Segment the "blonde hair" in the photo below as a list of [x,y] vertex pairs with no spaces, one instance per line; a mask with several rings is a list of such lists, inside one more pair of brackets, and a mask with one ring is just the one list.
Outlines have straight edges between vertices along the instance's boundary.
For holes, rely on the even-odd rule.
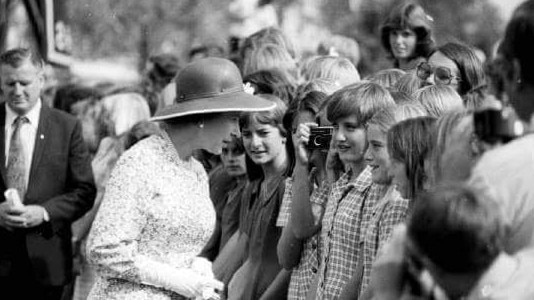
[[406,72],[400,69],[394,68],[390,68],[392,69],[387,69],[379,71],[372,75],[367,78],[369,81],[377,83],[387,88],[393,88],[398,81],[402,76],[406,74]]
[[298,77],[297,63],[283,47],[273,44],[265,44],[253,49],[251,53],[245,59],[243,67],[243,77],[262,70],[277,69],[285,71],[296,78]]
[[309,60],[306,64],[306,69],[302,69],[302,75],[306,81],[318,78],[331,80],[339,84],[343,87],[360,81],[360,75],[355,67],[347,58],[331,56],[319,56]]
[[112,135],[118,136],[128,131],[136,124],[141,121],[148,120],[150,117],[150,110],[146,101],[142,96],[136,93],[126,93],[122,94],[117,94],[104,97],[101,101],[105,108],[109,113],[112,125]]
[[449,86],[445,85],[430,85],[432,86],[427,86],[415,92],[414,96],[419,103],[423,106],[430,116],[437,118],[444,114],[447,110],[448,111],[456,109],[460,109],[464,107],[462,98],[460,96],[454,89]]

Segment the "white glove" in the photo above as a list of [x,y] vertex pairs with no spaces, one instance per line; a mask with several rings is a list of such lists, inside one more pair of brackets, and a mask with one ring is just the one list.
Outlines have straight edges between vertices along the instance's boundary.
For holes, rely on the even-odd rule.
[[221,290],[224,288],[224,284],[216,279],[200,275],[191,269],[180,269],[174,274],[169,279],[173,281],[164,283],[169,289],[174,291],[184,296],[197,298],[204,299],[205,294],[217,290]]
[[199,275],[211,278],[215,278],[212,269],[212,262],[203,257],[194,257],[191,264],[191,269],[199,274]]

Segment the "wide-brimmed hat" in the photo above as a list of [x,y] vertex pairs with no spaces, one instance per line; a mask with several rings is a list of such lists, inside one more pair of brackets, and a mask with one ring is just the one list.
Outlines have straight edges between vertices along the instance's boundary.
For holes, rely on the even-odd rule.
[[189,115],[214,113],[229,112],[244,112],[263,111],[271,109],[276,106],[273,102],[248,94],[244,90],[241,74],[235,64],[227,59],[210,57],[198,60],[188,65],[180,71],[175,80],[176,84],[176,98],[174,104],[166,107],[157,112],[151,121],[162,121]]

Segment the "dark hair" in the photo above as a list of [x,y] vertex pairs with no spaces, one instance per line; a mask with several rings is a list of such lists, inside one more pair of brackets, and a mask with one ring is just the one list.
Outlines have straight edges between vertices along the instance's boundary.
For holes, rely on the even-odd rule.
[[243,83],[250,83],[254,89],[254,94],[271,94],[277,96],[287,104],[291,103],[294,98],[297,85],[293,77],[288,74],[284,71],[279,69],[271,69],[267,70],[262,70],[246,75],[243,79]]
[[464,105],[469,108],[475,109],[480,107],[486,96],[487,83],[483,65],[473,49],[469,46],[457,43],[447,43],[437,48],[436,52],[439,52],[454,62],[458,68],[460,74],[459,93],[462,97],[464,101]]
[[99,100],[104,96],[98,89],[90,87],[83,86],[76,84],[67,84],[57,88],[56,93],[53,100],[53,107],[66,112],[72,113],[72,105],[80,101],[90,99],[95,99]]
[[[389,40],[390,33],[395,30],[410,29],[416,34],[417,40],[413,58],[422,57],[426,58],[431,54],[434,48],[434,43],[432,35],[432,18],[428,16],[421,6],[413,2],[407,2],[394,8],[384,22],[381,29],[381,42],[383,47],[393,59],[394,58]],[[396,59],[395,67],[398,67]]]
[[438,187],[429,192],[423,193],[419,196],[414,204],[411,216],[408,221],[407,232],[410,239],[421,253],[430,259],[440,269],[454,274],[477,273],[487,269],[503,249],[505,234],[505,229],[498,204],[491,199],[483,197],[475,191],[465,185],[456,184]]
[[405,196],[409,199],[414,199],[417,194],[422,190],[427,177],[425,170],[425,160],[429,154],[432,147],[432,130],[435,123],[436,119],[431,117],[417,117],[399,122],[388,131],[387,140],[387,146],[390,157],[404,164],[409,184],[408,194]]
[[534,0],[527,0],[516,8],[509,23],[506,28],[504,38],[501,45],[500,51],[506,60],[511,61],[517,59],[521,67],[521,80],[527,83],[534,84],[534,73],[531,71],[534,70],[534,59],[533,55],[534,51]]
[[224,48],[220,45],[212,43],[207,43],[209,44],[206,44],[195,46],[191,48],[188,54],[189,60],[191,60],[194,56],[198,54],[202,54],[206,57],[220,57],[224,58],[226,56],[226,52]]
[[8,65],[14,68],[20,67],[24,62],[28,60],[36,67],[40,69],[44,68],[45,63],[40,54],[40,53],[30,48],[13,48],[15,49],[8,50],[0,54],[0,65]]
[[125,134],[124,148],[127,150],[138,142],[150,136],[155,135],[161,135],[161,130],[158,123],[153,122],[145,120],[146,121],[141,121],[137,123],[127,132]]
[[315,117],[318,113],[321,107],[325,101],[327,97],[325,93],[317,91],[311,91],[304,95],[301,99],[297,99],[292,106],[290,106],[284,118],[283,122],[284,126],[288,131],[292,129],[292,125],[295,117],[297,117],[299,113],[304,112],[309,112]]
[[353,115],[355,115],[360,126],[362,126],[369,121],[374,114],[383,108],[395,104],[388,90],[378,84],[369,82],[360,82],[346,87],[337,91],[329,97],[327,108],[327,117],[330,122],[335,122],[340,119]]

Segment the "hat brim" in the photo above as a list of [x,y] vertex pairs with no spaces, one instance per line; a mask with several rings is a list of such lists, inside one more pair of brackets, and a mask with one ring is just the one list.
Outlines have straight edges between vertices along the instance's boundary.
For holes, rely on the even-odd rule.
[[245,92],[238,92],[229,94],[206,98],[200,98],[172,104],[161,109],[149,120],[152,121],[162,121],[191,115],[217,113],[232,112],[245,112],[266,111],[272,109],[277,105],[274,102],[251,95]]

